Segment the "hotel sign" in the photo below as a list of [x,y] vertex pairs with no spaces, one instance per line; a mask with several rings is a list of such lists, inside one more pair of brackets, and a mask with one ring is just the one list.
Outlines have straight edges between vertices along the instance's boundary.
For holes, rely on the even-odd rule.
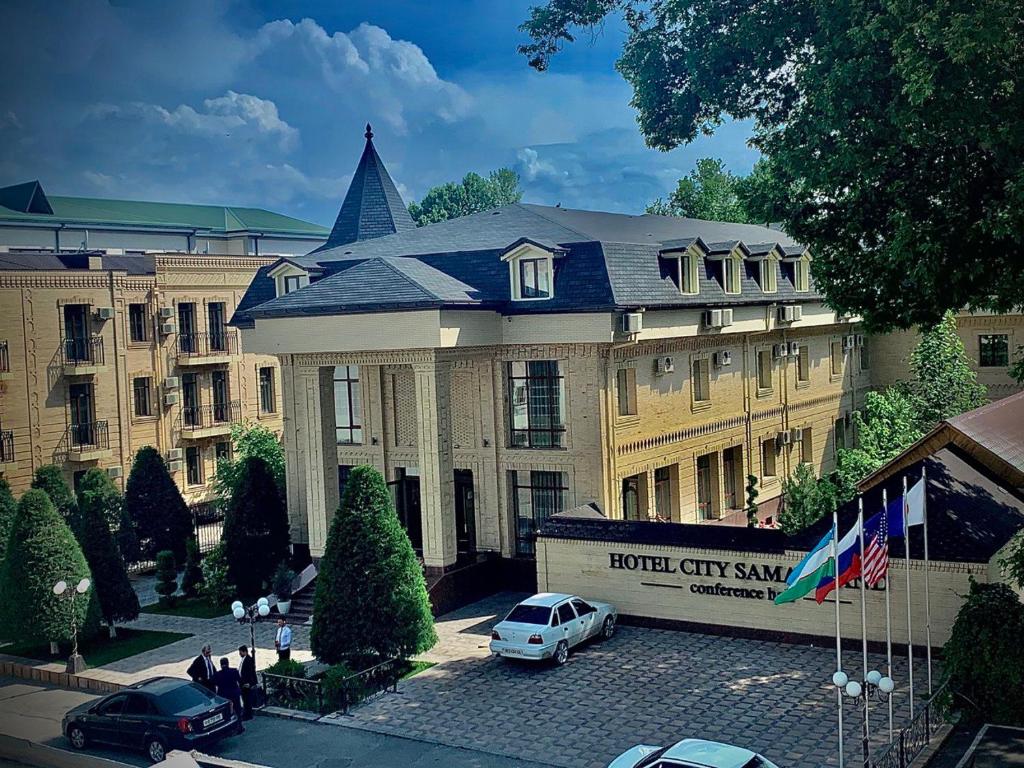
[[[619,570],[652,574],[678,575],[682,577],[701,577],[740,583],[733,585],[718,581],[714,584],[691,582],[688,590],[694,594],[757,600],[773,600],[785,588],[785,580],[793,568],[784,565],[687,557],[678,559],[667,556],[611,552],[609,556],[609,568]],[[672,584],[649,583],[653,586],[670,586],[683,587]],[[771,585],[780,585],[778,589]]]

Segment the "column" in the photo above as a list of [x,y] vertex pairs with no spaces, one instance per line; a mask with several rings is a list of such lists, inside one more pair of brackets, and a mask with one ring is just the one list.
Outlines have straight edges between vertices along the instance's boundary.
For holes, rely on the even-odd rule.
[[442,569],[455,563],[457,557],[453,478],[454,467],[451,441],[450,370],[448,363],[432,361],[413,364],[416,391],[418,454],[420,478],[420,499],[422,522],[424,563],[429,568]]

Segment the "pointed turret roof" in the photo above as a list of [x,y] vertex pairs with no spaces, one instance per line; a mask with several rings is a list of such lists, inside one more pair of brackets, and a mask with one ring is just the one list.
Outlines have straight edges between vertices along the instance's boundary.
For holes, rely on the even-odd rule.
[[329,248],[401,232],[411,231],[417,228],[372,142],[373,135],[371,126],[367,123],[365,135],[366,144],[333,228],[327,242],[322,248]]

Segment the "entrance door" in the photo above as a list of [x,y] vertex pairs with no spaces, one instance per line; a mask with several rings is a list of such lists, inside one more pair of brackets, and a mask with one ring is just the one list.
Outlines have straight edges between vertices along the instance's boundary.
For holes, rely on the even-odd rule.
[[94,407],[92,385],[87,383],[70,384],[69,391],[72,444],[76,446],[90,446],[95,444],[94,423]]
[[223,302],[213,302],[208,305],[208,322],[210,345],[210,351],[226,351],[225,306]]
[[741,494],[742,458],[740,445],[724,450],[723,457],[723,476],[726,507],[739,510],[742,506]]
[[195,305],[192,303],[178,303],[178,323],[179,351],[186,353],[195,353],[197,350],[196,346],[195,321]]
[[407,474],[406,468],[396,468],[396,508],[399,518],[409,537],[413,547],[417,552],[422,553],[422,523],[420,503],[420,484],[418,475]]
[[182,392],[183,408],[182,415],[184,426],[195,427],[200,426],[199,391],[196,374],[187,374],[182,377]]
[[222,370],[216,370],[211,373],[212,387],[213,411],[213,421],[219,423],[230,421],[230,416],[228,404],[229,398],[227,372]]
[[472,470],[454,470],[454,487],[457,545],[457,553],[475,553],[475,502]]
[[710,455],[704,455],[697,458],[696,468],[697,480],[697,498],[699,518],[703,520],[711,519],[714,515],[712,491],[712,471]]
[[88,361],[89,357],[88,332],[88,306],[81,304],[70,304],[64,306],[64,318],[65,352],[68,361]]

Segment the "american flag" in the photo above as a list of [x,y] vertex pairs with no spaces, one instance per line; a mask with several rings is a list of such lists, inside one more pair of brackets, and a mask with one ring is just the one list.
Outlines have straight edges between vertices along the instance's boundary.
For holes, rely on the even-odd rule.
[[884,509],[878,517],[879,522],[876,528],[869,532],[870,537],[865,546],[864,557],[862,568],[864,578],[867,585],[873,587],[886,576],[888,565],[888,526],[887,513]]

